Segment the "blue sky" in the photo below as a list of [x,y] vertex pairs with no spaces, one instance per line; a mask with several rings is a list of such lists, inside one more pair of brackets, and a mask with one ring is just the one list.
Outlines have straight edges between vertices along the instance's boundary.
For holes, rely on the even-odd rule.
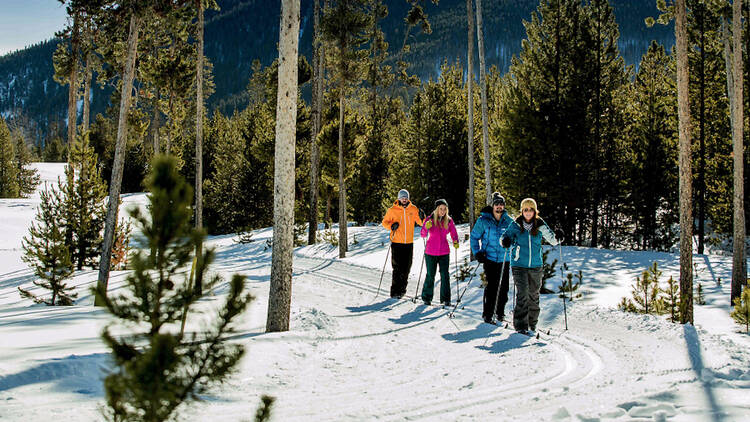
[[0,12],[0,56],[53,37],[55,32],[63,28],[66,17],[65,9],[58,0],[0,0],[2,12]]

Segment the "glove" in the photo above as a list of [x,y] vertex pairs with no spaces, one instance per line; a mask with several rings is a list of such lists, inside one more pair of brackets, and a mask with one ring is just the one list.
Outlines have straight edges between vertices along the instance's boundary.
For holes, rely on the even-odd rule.
[[453,244],[454,248],[457,249],[459,248],[459,243],[458,241],[454,241]]
[[557,229],[554,233],[556,238],[558,241],[559,242],[563,242],[564,238],[564,231],[561,229]]
[[394,222],[391,226],[391,230],[394,231],[398,229],[399,225],[399,223],[398,222]]
[[433,225],[432,220],[427,220],[424,226],[427,230],[431,229],[432,225]]
[[486,262],[486,252],[484,251],[480,251],[475,254],[475,258],[479,263],[483,263]]
[[511,239],[508,237],[504,237],[501,239],[501,243],[503,247],[507,249],[508,248],[511,246]]

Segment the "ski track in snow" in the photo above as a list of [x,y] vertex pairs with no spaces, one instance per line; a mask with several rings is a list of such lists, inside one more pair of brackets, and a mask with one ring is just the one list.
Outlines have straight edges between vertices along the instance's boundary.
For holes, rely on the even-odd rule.
[[[719,277],[728,280],[727,258],[713,255],[695,259],[705,267],[702,276],[709,304],[696,309],[697,327],[672,324],[663,317],[625,314],[612,307],[647,264],[658,259],[667,278],[677,265],[674,254],[624,252],[565,247],[567,264],[585,269],[584,297],[568,305],[568,331],[564,329],[563,305],[556,295],[541,296],[540,339],[517,334],[511,328],[481,323],[482,291],[475,276],[453,318],[447,317],[452,309],[413,303],[423,244],[415,242],[414,261],[405,299],[389,299],[390,265],[380,281],[388,234],[378,227],[352,228],[359,242],[353,245],[346,259],[338,260],[334,249],[327,245],[306,246],[295,250],[290,332],[264,333],[271,253],[265,241],[273,234],[270,229],[255,231],[252,244],[236,245],[233,236],[214,236],[206,243],[218,253],[212,270],[227,277],[236,271],[246,276],[248,290],[256,297],[231,340],[245,344],[248,352],[234,375],[202,397],[204,401],[181,407],[178,420],[251,421],[261,394],[276,396],[272,421],[341,420],[401,420],[660,421],[750,421],[750,338],[727,329],[725,295],[729,287],[711,284]],[[0,226],[10,234],[0,241],[0,421],[46,421],[52,416],[79,421],[100,420],[104,394],[101,381],[112,365],[98,335],[110,317],[90,305],[93,300],[87,288],[96,282],[96,271],[79,271],[71,281],[81,295],[73,307],[51,308],[32,304],[17,297],[17,286],[31,287],[32,273],[21,260],[20,243],[38,201],[38,194],[27,200],[0,200]],[[200,303],[205,311],[221,304],[228,285],[222,284]],[[121,292],[126,272],[116,272],[110,280],[111,292]],[[62,167],[40,165],[45,180],[53,180]],[[144,195],[127,196],[127,204],[143,205]],[[461,242],[460,260],[468,254],[466,242]],[[468,227],[458,226],[461,239]],[[199,327],[195,321],[187,329]]]

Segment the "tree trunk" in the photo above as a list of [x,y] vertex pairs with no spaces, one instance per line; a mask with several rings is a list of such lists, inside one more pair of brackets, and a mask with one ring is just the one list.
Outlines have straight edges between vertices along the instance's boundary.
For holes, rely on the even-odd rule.
[[319,149],[317,143],[317,137],[319,133],[321,124],[322,98],[322,92],[318,92],[322,79],[322,64],[319,20],[320,22],[320,0],[314,0],[314,24],[313,47],[313,70],[312,93],[312,129],[310,151],[310,206],[308,236],[308,244],[314,244],[316,240],[316,234],[318,222],[318,199],[319,189],[318,185],[319,163]]
[[706,35],[705,22],[706,8],[702,5],[697,14],[700,37],[699,45],[700,49],[700,57],[699,61],[700,65],[699,112],[699,159],[698,182],[698,254],[704,254],[705,215],[706,195],[705,172],[706,171],[705,164],[706,151],[705,142],[705,123],[706,100],[705,96],[706,80]]
[[159,92],[161,91],[157,85],[154,101],[154,112],[152,120],[153,151],[154,156],[155,155],[160,153],[160,141],[159,137],[160,119],[159,102],[160,96]]
[[[202,158],[203,128],[203,116],[204,112],[203,91],[204,25],[204,13],[202,0],[197,0],[198,12],[198,38],[196,70],[196,133],[195,156],[195,227],[199,229],[203,227],[202,214],[203,205],[202,202],[202,188],[203,166]],[[197,295],[202,295],[202,283],[200,278],[196,278],[194,287]],[[200,243],[197,247],[196,256],[200,256],[202,247]]]
[[492,184],[490,160],[490,153],[488,127],[487,83],[485,59],[485,51],[483,31],[482,4],[482,0],[476,0],[476,11],[477,33],[478,48],[480,65],[481,113],[482,111],[482,129],[483,143],[486,199],[486,203],[490,206],[492,198]]
[[[100,262],[97,288],[106,294],[110,269],[111,253],[116,223],[117,223],[121,185],[123,172],[127,134],[127,117],[130,106],[135,68],[135,61],[137,52],[138,34],[140,27],[140,18],[134,14],[130,18],[127,52],[124,68],[118,123],[118,128],[108,201],[108,208]],[[94,302],[96,306],[103,306],[102,301],[98,299]]]
[[473,15],[472,0],[466,0],[468,25],[468,49],[467,72],[467,76],[466,80],[468,92],[468,115],[467,119],[468,135],[468,160],[469,182],[469,220],[470,228],[474,226],[474,150],[473,103],[473,90],[472,86],[474,81],[473,65],[474,20]]
[[276,132],[274,168],[274,219],[272,263],[266,332],[288,331],[289,327],[292,281],[292,263],[294,215],[295,147],[297,114],[298,44],[300,5],[299,0],[282,0],[279,47],[279,53]]
[[693,280],[692,255],[692,233],[693,229],[692,206],[692,186],[690,124],[689,93],[688,42],[686,20],[686,9],[685,0],[676,0],[675,11],[675,26],[677,62],[678,109],[679,123],[679,193],[680,215],[680,282],[681,304],[681,323],[693,323],[693,299],[692,284]]
[[74,140],[76,135],[77,115],[78,83],[77,79],[78,69],[79,27],[80,15],[76,12],[73,18],[73,26],[71,36],[71,60],[72,64],[69,76],[68,120],[68,144],[71,145]]
[[90,103],[91,81],[92,77],[91,62],[91,53],[87,53],[85,76],[84,84],[83,105],[82,128],[84,133],[89,130],[90,122]]
[[345,258],[348,247],[348,239],[346,213],[346,189],[344,177],[344,160],[343,147],[345,124],[344,118],[345,116],[344,109],[345,105],[344,92],[344,87],[341,86],[339,96],[339,116],[340,120],[339,127],[338,150],[339,157],[339,246],[339,258]]
[[732,302],[741,296],[742,288],[747,282],[745,251],[744,185],[744,156],[743,133],[744,118],[742,109],[744,100],[743,95],[742,34],[742,0],[733,0],[733,14],[732,30],[733,44],[733,94],[734,100],[731,105],[733,149],[733,180],[734,184],[733,193],[733,261],[731,295]]

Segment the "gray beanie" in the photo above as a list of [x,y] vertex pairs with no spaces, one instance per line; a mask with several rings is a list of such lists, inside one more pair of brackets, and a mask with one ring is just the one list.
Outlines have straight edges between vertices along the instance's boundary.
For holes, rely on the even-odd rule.
[[505,205],[505,200],[502,195],[498,192],[494,192],[492,195],[492,205]]
[[404,198],[409,199],[409,193],[406,189],[402,189],[398,192],[397,199],[399,199]]

